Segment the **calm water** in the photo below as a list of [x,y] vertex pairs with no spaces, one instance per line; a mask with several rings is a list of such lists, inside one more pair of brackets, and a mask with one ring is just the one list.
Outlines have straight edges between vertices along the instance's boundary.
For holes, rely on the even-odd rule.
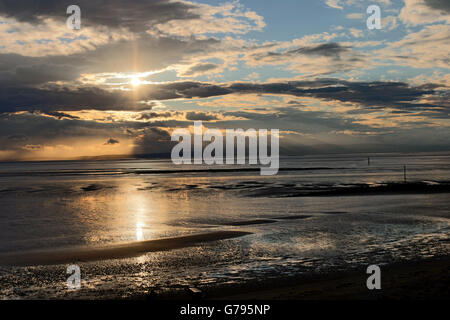
[[[163,290],[190,285],[205,287],[218,284],[232,284],[250,280],[317,271],[328,268],[346,268],[365,263],[388,263],[394,261],[448,255],[450,200],[449,193],[429,194],[385,194],[361,196],[284,197],[294,190],[310,190],[348,188],[366,184],[375,186],[382,183],[403,181],[403,165],[407,166],[407,181],[426,181],[431,184],[450,181],[450,154],[372,154],[368,166],[367,155],[353,155],[283,158],[280,167],[293,169],[281,171],[277,176],[261,177],[258,171],[234,171],[207,172],[210,167],[192,166],[175,166],[167,161],[147,160],[4,163],[0,164],[0,254],[80,246],[96,246],[228,229],[248,231],[254,234],[235,239],[213,242],[195,247],[147,254],[138,258],[88,263],[82,263],[85,287],[76,294],[86,297],[107,295],[126,296],[156,288]],[[4,266],[0,268],[2,282],[1,297],[66,297],[64,266],[18,268]],[[262,218],[276,220],[269,224],[231,226],[235,222]],[[224,165],[223,169],[246,168]],[[194,169],[200,172],[181,172]],[[277,190],[275,198],[270,190]]]

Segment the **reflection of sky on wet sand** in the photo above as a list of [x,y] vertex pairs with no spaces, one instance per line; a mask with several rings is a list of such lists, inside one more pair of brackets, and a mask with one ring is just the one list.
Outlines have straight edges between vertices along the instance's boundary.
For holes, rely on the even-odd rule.
[[[253,277],[262,272],[297,272],[311,268],[336,265],[342,262],[359,263],[372,259],[383,262],[398,259],[409,259],[448,253],[449,209],[448,194],[384,195],[371,196],[275,198],[246,196],[246,192],[260,189],[267,183],[282,185],[310,182],[315,173],[285,174],[270,178],[263,178],[254,174],[233,174],[213,175],[206,173],[201,175],[187,174],[68,177],[30,178],[11,179],[7,181],[8,188],[19,191],[0,194],[1,211],[0,216],[0,253],[4,252],[78,246],[101,246],[113,243],[139,241],[219,230],[233,230],[248,231],[254,234],[239,238],[208,243],[193,247],[164,252],[149,253],[133,259],[107,261],[99,263],[105,275],[96,277],[96,263],[90,264],[93,269],[92,281],[100,285],[105,277],[122,278],[124,282],[117,281],[118,285],[129,286],[140,278],[147,286],[186,283],[211,283],[218,281],[231,282]],[[342,179],[378,183],[384,179],[368,175],[360,176],[343,175]],[[231,226],[232,222],[255,219],[273,219],[275,223]],[[326,174],[318,174],[317,182],[327,181]],[[277,219],[281,217],[311,216],[303,219]],[[133,276],[121,269],[125,264]],[[20,189],[25,184],[28,189]]]
[[154,238],[155,235],[162,236],[170,227],[164,225],[167,217],[167,200],[161,197],[155,197],[152,192],[141,192],[136,190],[136,183],[138,179],[123,179],[119,181],[104,181],[96,182],[111,185],[114,187],[98,190],[85,195],[76,195],[66,202],[65,214],[66,216],[72,213],[76,216],[71,217],[78,226],[78,230],[85,233],[85,238],[88,243],[94,243],[144,240]]
[[[413,211],[406,209],[409,203],[403,203],[404,196],[347,197],[259,198],[242,196],[243,188],[236,191],[210,187],[243,184],[247,181],[257,181],[258,176],[202,176],[179,177],[159,175],[157,176],[80,178],[76,180],[56,179],[47,186],[38,181],[40,187],[48,192],[21,193],[22,201],[18,204],[16,198],[2,198],[5,216],[10,209],[9,219],[15,217],[4,231],[9,234],[8,242],[3,242],[2,250],[18,248],[35,244],[34,239],[42,247],[77,245],[96,245],[114,242],[145,240],[231,227],[223,226],[228,222],[258,218],[265,218],[302,213],[316,215],[313,219],[298,221],[285,221],[265,226],[247,226],[246,229],[260,229],[277,230],[281,228],[308,226],[314,221],[315,227],[303,236],[313,233],[317,239],[320,233],[340,233],[333,225],[331,230],[319,229],[327,221],[332,220],[335,226],[341,225],[341,221],[348,221],[348,215],[324,215],[323,212],[331,211],[356,212],[364,214],[368,210],[374,212],[379,219],[387,215],[382,211],[402,210],[407,214],[414,214],[427,216],[440,214],[433,196],[409,195],[408,199],[417,199],[416,203],[412,202]],[[369,230],[365,229],[359,216],[359,227],[354,236],[362,235],[369,239],[372,233],[382,233],[387,225],[383,223],[377,223]],[[271,178],[279,183],[296,178],[291,175]],[[407,225],[410,231],[420,228],[421,223]],[[95,185],[92,191],[82,191],[82,187]],[[20,224],[14,225],[15,221],[29,226],[22,232]],[[372,208],[367,207],[367,198],[372,204]],[[358,222],[353,220],[356,229]],[[259,189],[256,184],[252,189]],[[167,185],[171,188],[161,187]]]
[[142,227],[145,225],[141,222],[138,222],[136,225],[136,239],[137,241],[141,241],[144,240]]
[[[411,216],[407,205],[402,209],[402,205],[393,197],[375,197],[363,199],[356,197],[339,200],[327,198],[259,199],[235,196],[222,191],[209,191],[187,190],[158,192],[153,190],[137,190],[137,185],[146,184],[146,179],[121,179],[120,186],[108,190],[105,196],[100,195],[94,208],[90,207],[88,211],[97,214],[81,221],[85,232],[90,235],[91,246],[100,243],[143,240],[223,229],[237,228],[255,232],[256,236],[252,246],[265,250],[275,256],[285,253],[295,254],[342,250],[349,247],[357,248],[361,245],[375,243],[388,239],[429,231],[440,224],[432,223],[433,217]],[[267,225],[253,225],[237,227],[226,226],[227,222],[258,218],[268,218],[294,213],[312,214],[311,218],[304,220],[281,221]],[[408,196],[414,203],[414,197],[420,205],[427,203],[425,196]],[[206,180],[191,178],[188,183],[200,185]],[[187,181],[181,178],[179,185],[185,185]],[[86,206],[85,198],[80,198],[79,202]],[[436,202],[430,201],[427,206],[434,207]],[[389,210],[397,212],[395,216],[389,214]],[[170,182],[176,190],[177,183]],[[360,215],[349,215],[353,212]],[[77,207],[76,201],[72,206]],[[323,210],[316,210],[320,206]]]
[[[416,195],[407,195],[412,200],[411,207],[420,209],[408,210],[408,203],[403,203],[404,196],[346,197],[264,198],[244,197],[238,192],[209,188],[210,185],[238,184],[243,181],[252,181],[257,176],[238,177],[234,176],[218,177],[142,177],[104,178],[69,181],[63,179],[51,182],[53,188],[62,190],[70,183],[72,192],[58,195],[30,193],[23,194],[24,200],[15,210],[23,219],[22,223],[31,225],[24,233],[11,233],[8,244],[3,243],[2,250],[12,249],[34,244],[34,241],[26,242],[27,237],[31,240],[38,240],[39,247],[46,247],[80,245],[99,245],[116,242],[139,241],[219,229],[230,229],[229,222],[259,218],[272,218],[280,215],[313,214],[313,218],[304,220],[281,221],[267,225],[251,225],[238,228],[252,231],[269,230],[275,233],[304,232],[296,234],[297,240],[289,244],[300,251],[333,246],[333,237],[343,238],[340,228],[349,228],[342,224],[350,221],[347,212],[361,213],[353,222],[353,237],[365,243],[380,234],[392,232],[400,234],[403,226],[413,233],[425,231],[431,223],[432,216],[441,214],[446,215],[437,208],[434,196]],[[387,228],[389,219],[401,226],[396,231]],[[146,186],[169,184],[172,188],[168,189],[146,188]],[[85,185],[96,185],[97,189],[87,192],[79,191]],[[417,219],[422,216],[428,216],[424,223],[417,223]],[[46,210],[33,211],[37,204]],[[365,227],[366,220],[371,224],[370,230]],[[366,211],[373,212],[373,216],[365,216]],[[12,230],[20,228],[12,223]],[[396,211],[396,215],[392,216],[388,213]],[[333,225],[328,226],[328,221],[333,221]],[[336,212],[336,214],[326,214],[326,212]],[[281,237],[272,242],[280,242]],[[305,227],[312,228],[303,232]],[[413,220],[411,214],[417,215]],[[324,238],[330,239],[326,244]]]

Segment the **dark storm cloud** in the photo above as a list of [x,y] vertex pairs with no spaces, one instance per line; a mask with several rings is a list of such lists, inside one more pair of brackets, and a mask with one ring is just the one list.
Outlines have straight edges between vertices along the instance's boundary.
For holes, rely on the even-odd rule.
[[66,118],[67,119],[71,119],[75,120],[76,119],[80,119],[79,117],[71,115],[66,113],[55,111],[49,111],[51,112],[46,112],[42,114],[48,115],[57,119],[62,119]]
[[341,54],[347,52],[351,50],[351,46],[344,46],[338,43],[331,42],[333,43],[327,43],[315,45],[299,47],[298,48],[281,52],[274,52],[270,51],[262,53],[253,54],[252,57],[257,60],[261,60],[267,58],[271,58],[275,59],[283,57],[283,58],[287,58],[298,55],[320,56],[329,57],[334,57],[335,59],[339,59]]
[[450,1],[446,0],[425,0],[425,4],[431,8],[443,11],[447,13],[450,13]]
[[[298,154],[304,152],[315,152],[377,150],[382,151],[391,150],[427,150],[438,149],[448,143],[448,129],[431,127],[417,128],[413,130],[406,130],[399,128],[373,128],[367,125],[355,123],[350,119],[339,118],[336,114],[318,111],[306,111],[293,107],[280,107],[269,113],[262,114],[254,111],[240,111],[230,112],[223,114],[242,117],[247,120],[233,120],[219,121],[212,124],[204,123],[210,128],[266,128],[269,122],[271,127],[292,132],[287,134],[283,133],[280,142],[280,153],[285,154]],[[58,144],[65,139],[87,139],[98,138],[107,140],[112,139],[119,141],[135,138],[133,154],[169,154],[174,144],[165,128],[181,127],[185,128],[192,125],[192,121],[178,121],[174,120],[158,121],[150,123],[122,121],[105,123],[88,120],[72,120],[65,118],[60,120],[37,113],[24,113],[20,114],[4,114],[0,119],[0,151],[14,151],[14,158],[19,158],[32,150],[50,145]],[[344,130],[362,132],[357,138],[349,138],[351,143],[339,140],[346,135],[335,133]],[[306,136],[291,134],[295,132],[311,134]],[[373,132],[377,135],[365,135],[366,132]]]
[[[54,111],[92,109],[101,110],[144,110],[149,108],[146,104],[140,104],[139,101],[203,98],[207,98],[231,94],[251,93],[256,94],[290,95],[297,97],[309,97],[327,100],[356,103],[370,110],[382,109],[388,107],[403,110],[433,111],[441,114],[448,113],[449,106],[443,102],[441,93],[433,99],[429,98],[437,94],[437,85],[430,84],[414,87],[402,82],[353,82],[336,79],[319,79],[314,81],[300,81],[265,83],[244,83],[216,84],[192,81],[145,85],[140,86],[138,93],[115,91],[109,91],[93,87],[84,87],[74,88],[55,86],[40,88],[0,88],[0,112],[7,112],[26,110],[38,110],[46,112]],[[417,100],[425,97],[437,103],[418,103]]]
[[109,138],[105,143],[105,145],[113,145],[121,143],[118,141],[120,140],[117,140],[113,138]]
[[166,0],[81,0],[74,1],[69,0],[2,0],[0,3],[0,15],[4,15],[8,17],[13,17],[19,21],[37,24],[46,18],[51,18],[59,20],[66,20],[68,16],[65,11],[69,5],[75,4],[80,7],[83,25],[99,25],[114,28],[124,27],[133,31],[142,32],[159,23],[164,23],[173,20],[195,19],[199,17],[190,10],[195,9],[195,5],[182,2]]
[[353,82],[335,79],[321,79],[313,81],[297,81],[259,84],[255,83],[236,83],[220,85],[196,82],[178,82],[159,85],[149,88],[149,97],[154,99],[205,98],[221,95],[245,93],[289,95],[300,97],[310,97],[328,100],[336,100],[342,102],[350,102],[357,103],[369,109],[379,109],[387,107],[403,109],[431,110],[438,111],[443,109],[448,110],[448,106],[429,103],[416,103],[416,100],[426,96],[435,94],[437,85],[430,84],[421,86],[413,87],[403,82]]
[[64,138],[80,138],[105,137],[105,140],[112,135],[119,136],[123,131],[124,125],[115,123],[103,123],[91,121],[75,120],[64,118],[60,120],[37,113],[23,113],[21,114],[5,114],[0,119],[0,150],[21,150],[27,145],[43,145],[56,142]]
[[37,113],[23,112],[25,113],[5,114],[0,115],[0,151],[11,151],[20,152],[16,155],[18,159],[26,146],[51,145],[59,144],[63,141],[69,139],[104,139],[107,145],[118,145],[113,141],[118,141],[127,140],[135,138],[141,154],[152,150],[152,143],[156,143],[161,150],[169,148],[171,144],[170,139],[170,135],[161,128],[175,127],[179,126],[186,127],[192,123],[188,121],[179,121],[173,120],[150,122],[123,121],[99,122],[93,120],[71,119],[64,117],[60,119],[36,112]]
[[20,134],[14,134],[6,137],[8,138],[6,139],[13,141],[17,143],[18,142],[22,142],[28,140],[28,137],[26,135]]
[[37,85],[55,81],[71,81],[76,79],[79,77],[80,73],[79,61],[73,60],[69,58],[55,57],[28,57],[15,54],[0,54],[0,86],[5,87],[11,87]]
[[[300,108],[294,107],[279,107],[270,112],[263,113],[251,111],[232,111],[223,113],[224,116],[232,116],[246,119],[248,125],[258,127],[258,125],[270,123],[272,127],[282,130],[299,130],[302,132],[315,134],[332,130],[343,130],[372,131],[376,130],[369,126],[356,123],[351,119],[347,119],[331,113],[322,111],[305,111]],[[224,123],[231,124],[237,126],[244,121],[241,120],[231,120]]]
[[152,100],[167,100],[181,98],[204,98],[223,95],[233,93],[233,90],[231,90],[225,85],[213,84],[198,82],[186,81],[184,82],[176,82],[158,85],[152,85],[148,86],[148,98]]
[[348,51],[352,47],[343,46],[338,43],[324,43],[326,44],[321,44],[309,47],[303,47],[288,51],[284,54],[288,55],[297,54],[313,55],[317,55],[329,57],[338,56],[342,53]]
[[76,71],[77,68],[73,66],[62,65],[38,64],[40,65],[22,66],[17,67],[14,74],[6,79],[10,83],[39,84],[54,81],[67,81],[75,79],[79,75]]
[[160,128],[156,127],[149,127],[144,129],[143,134],[139,135],[135,142],[135,147],[133,151],[134,154],[168,154],[176,143],[171,141],[171,137],[168,132]]
[[16,88],[10,87],[4,88],[0,88],[0,112],[30,111],[37,110],[45,112],[64,110],[80,110],[85,109],[108,110],[126,110],[130,108],[135,110],[142,109],[147,109],[145,105],[139,106],[128,97],[126,93],[118,92],[112,92],[93,87],[86,87],[74,88],[55,86],[50,87],[40,88],[22,87]]
[[148,120],[156,118],[169,118],[179,113],[175,112],[170,112],[166,111],[168,112],[147,112],[139,114],[139,116],[135,119],[138,120]]
[[204,73],[218,68],[219,66],[215,64],[211,63],[200,63],[191,67],[181,75],[186,76],[195,76],[195,75]]
[[[266,128],[268,123],[273,128],[279,128],[281,133],[280,142],[280,153],[285,155],[339,152],[350,152],[399,151],[409,151],[416,150],[428,151],[441,149],[448,144],[448,129],[432,127],[429,122],[415,123],[414,129],[403,129],[396,126],[375,127],[359,123],[353,119],[331,112],[302,110],[302,104],[295,107],[280,107],[270,111],[262,113],[251,110],[232,111],[223,113],[224,116],[232,116],[239,117],[246,120],[231,120],[219,121],[209,125],[205,123],[206,127],[216,127],[221,129],[232,128]],[[426,125],[421,128],[421,124]]]
[[187,112],[186,114],[186,118],[187,120],[196,121],[207,121],[216,120],[218,119],[216,115],[203,112],[197,112],[193,111],[191,112]]

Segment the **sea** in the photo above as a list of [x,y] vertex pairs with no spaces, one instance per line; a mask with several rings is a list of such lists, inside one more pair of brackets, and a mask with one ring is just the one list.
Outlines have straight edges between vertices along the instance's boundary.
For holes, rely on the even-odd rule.
[[[281,157],[278,175],[261,176],[258,165],[175,165],[168,159],[138,159],[81,161],[0,162],[0,299],[107,298],[120,298],[144,296],[152,292],[164,293],[196,287],[206,292],[213,292],[215,288],[288,280],[293,277],[355,269],[374,264],[381,266],[396,262],[419,260],[449,255],[450,217],[450,152],[426,153],[346,154]],[[82,262],[73,261],[81,268],[82,288],[74,291],[67,288],[67,265],[17,266],[2,263],[2,257],[17,253],[28,254],[85,248],[107,247],[118,244],[212,232],[222,230],[244,231],[250,233],[238,238],[214,241],[184,248],[146,253],[132,258]]]

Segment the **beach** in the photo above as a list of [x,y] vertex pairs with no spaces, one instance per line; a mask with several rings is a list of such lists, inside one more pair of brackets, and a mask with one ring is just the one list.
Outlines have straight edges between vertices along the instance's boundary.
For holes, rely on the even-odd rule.
[[[163,160],[132,160],[61,162],[7,163],[0,164],[0,203],[2,207],[0,223],[0,299],[192,299],[187,290],[192,287],[202,292],[203,299],[396,299],[448,297],[449,216],[450,208],[448,184],[450,180],[449,154],[404,155],[400,154],[371,155],[371,166],[367,165],[367,156],[347,155],[282,159],[280,173],[274,177],[262,177],[252,167],[225,167],[216,170],[194,165],[185,172]],[[366,267],[377,264],[381,268],[382,290],[368,290]],[[81,289],[69,291],[67,267],[75,264],[81,269]],[[407,163],[407,182],[403,175],[403,163]]]
[[272,284],[270,289],[264,288],[254,288],[240,289],[241,292],[228,292],[209,297],[213,299],[224,300],[246,300],[250,299],[263,300],[431,300],[447,300],[450,296],[450,259],[444,257],[440,259],[398,263],[382,267],[382,290],[368,290],[365,282],[367,278],[364,268],[354,272],[334,273],[314,276],[310,278],[291,280],[291,284],[280,285]]

